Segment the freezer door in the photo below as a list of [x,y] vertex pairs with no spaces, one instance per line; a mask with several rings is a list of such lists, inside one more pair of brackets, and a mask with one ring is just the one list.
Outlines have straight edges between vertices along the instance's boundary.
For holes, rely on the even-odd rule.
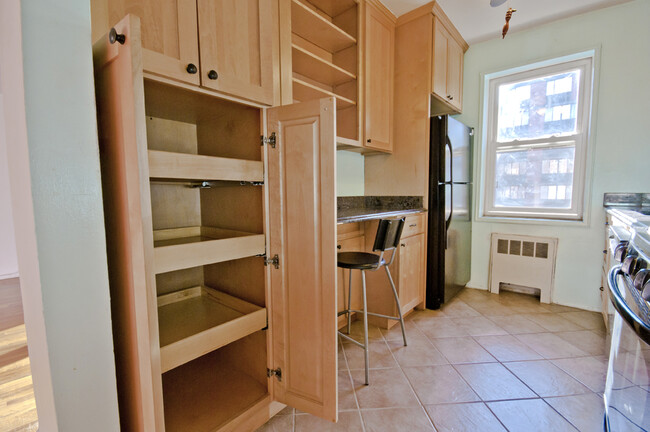
[[[472,129],[451,117],[448,117],[447,132],[448,137],[451,144],[452,151],[451,160],[451,166],[453,173],[453,177],[448,180],[457,183],[468,183],[472,181],[471,164],[471,155]],[[447,161],[445,165],[448,173],[450,165]],[[446,153],[446,161],[449,156]]]
[[466,285],[470,278],[471,250],[471,219],[469,216],[469,202],[471,190],[471,185],[467,185],[453,184],[453,216],[446,233],[446,244],[444,264],[445,270],[445,291],[444,298],[446,302],[453,297],[458,291]]

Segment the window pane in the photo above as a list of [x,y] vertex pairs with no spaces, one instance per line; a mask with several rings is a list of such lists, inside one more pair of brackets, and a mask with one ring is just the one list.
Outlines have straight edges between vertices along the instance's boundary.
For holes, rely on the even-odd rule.
[[[565,146],[541,147],[522,149],[501,149],[496,152],[496,180],[494,194],[495,207],[565,209],[571,208],[571,191],[573,183],[573,170],[575,155],[575,146]],[[512,170],[513,166],[517,166],[518,170]]]
[[499,85],[498,90],[498,101],[497,140],[501,142],[508,141],[542,138],[554,135],[564,135],[576,133],[578,105],[578,94],[580,75],[580,70],[574,70],[566,73],[556,74],[521,82]]

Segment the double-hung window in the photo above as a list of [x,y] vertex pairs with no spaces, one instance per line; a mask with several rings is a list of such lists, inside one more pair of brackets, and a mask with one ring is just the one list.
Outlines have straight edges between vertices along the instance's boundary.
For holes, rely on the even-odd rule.
[[593,54],[581,58],[510,73],[493,74],[486,77],[487,101],[485,115],[486,127],[483,204],[483,216],[550,219],[582,220],[583,215],[585,180],[591,104],[593,65]]

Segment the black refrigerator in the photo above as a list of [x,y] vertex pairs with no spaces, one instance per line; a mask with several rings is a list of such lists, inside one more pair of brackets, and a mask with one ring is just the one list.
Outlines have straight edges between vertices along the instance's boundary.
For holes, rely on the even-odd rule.
[[430,133],[428,225],[426,306],[429,309],[439,309],[442,303],[447,302],[463,288],[470,278],[471,251],[471,222],[472,160],[473,129],[448,116],[432,116]]

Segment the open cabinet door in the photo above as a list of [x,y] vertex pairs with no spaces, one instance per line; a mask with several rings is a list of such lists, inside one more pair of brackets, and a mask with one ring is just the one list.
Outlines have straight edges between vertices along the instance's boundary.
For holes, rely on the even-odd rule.
[[107,241],[107,250],[114,342],[121,429],[131,431],[164,431],[161,378],[158,345],[149,342],[158,340],[157,316],[148,314],[150,310],[156,310],[155,281],[153,275],[153,244],[146,139],[144,93],[142,73],[142,51],[140,45],[140,21],[136,16],[128,15],[113,27],[120,39],[109,38],[108,34],[96,42],[93,49],[101,168]]
[[273,378],[273,393],[275,400],[331,421],[337,421],[336,250],[336,199],[335,170],[336,158],[335,127],[335,99],[328,98],[268,109],[268,134],[276,134],[276,146],[268,148],[268,170],[270,242],[267,252],[271,256],[278,255],[280,266],[271,268],[271,287],[272,369],[280,369],[280,375]]

